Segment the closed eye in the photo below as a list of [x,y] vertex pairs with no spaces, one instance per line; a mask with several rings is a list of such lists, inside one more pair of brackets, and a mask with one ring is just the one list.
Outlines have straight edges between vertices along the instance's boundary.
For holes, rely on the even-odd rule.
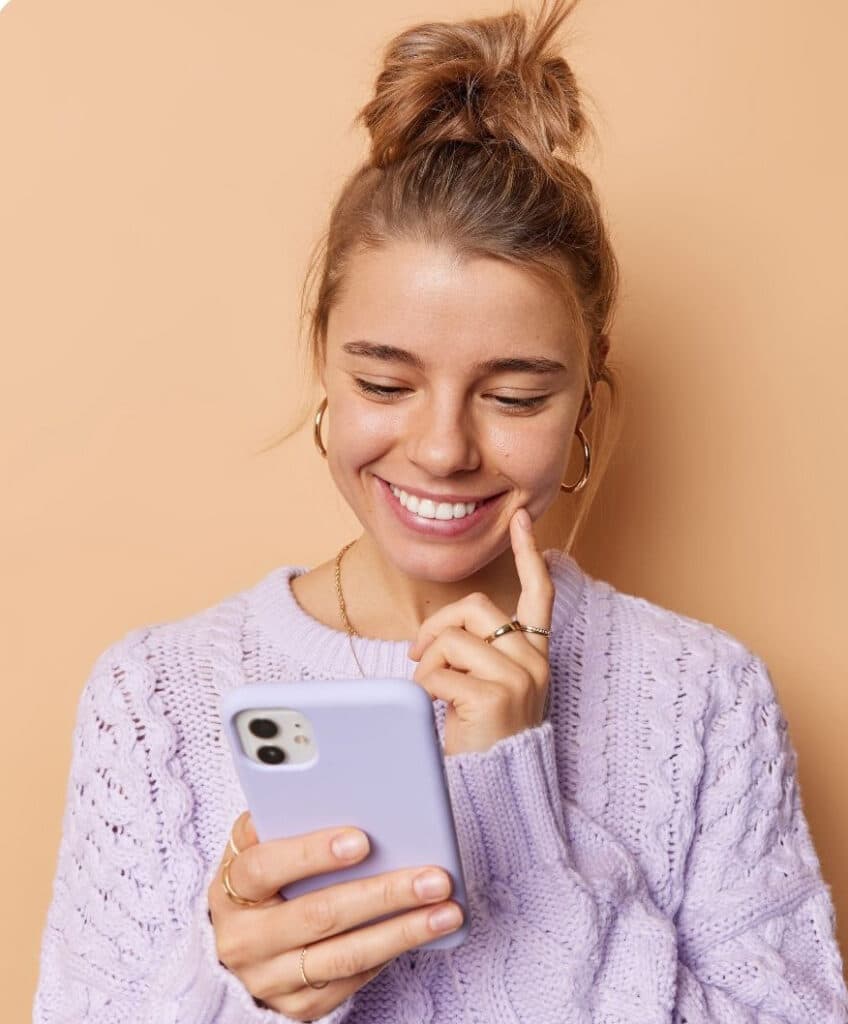
[[[375,384],[360,378],[353,377],[355,384],[364,393],[381,397],[390,401],[399,394],[408,390],[400,387],[389,387]],[[507,408],[527,409],[537,407],[547,399],[550,395],[545,395],[528,398],[512,398],[492,395],[496,402]]]

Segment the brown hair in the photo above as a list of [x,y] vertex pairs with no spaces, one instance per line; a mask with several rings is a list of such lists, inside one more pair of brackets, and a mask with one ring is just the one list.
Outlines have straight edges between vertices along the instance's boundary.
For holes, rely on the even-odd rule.
[[[590,482],[570,500],[574,513],[565,548],[569,552],[606,470],[619,426],[620,387],[616,371],[607,364],[608,334],[618,289],[618,268],[592,183],[573,159],[591,131],[572,69],[550,46],[554,34],[579,0],[543,0],[531,25],[520,10],[475,20],[419,24],[400,33],[387,46],[373,97],[355,117],[371,134],[371,157],[347,179],[331,212],[328,228],[313,250],[301,296],[301,324],[312,282],[317,279],[317,299],[308,313],[308,359],[316,378],[325,358],[328,315],[339,294],[352,256],[399,239],[449,245],[461,258],[482,256],[505,260],[546,280],[566,302],[581,353],[587,392],[581,416],[596,412],[584,430],[593,449]],[[594,398],[598,381],[607,383],[609,401],[600,416]],[[306,412],[295,427],[261,450],[276,446],[302,425]]]

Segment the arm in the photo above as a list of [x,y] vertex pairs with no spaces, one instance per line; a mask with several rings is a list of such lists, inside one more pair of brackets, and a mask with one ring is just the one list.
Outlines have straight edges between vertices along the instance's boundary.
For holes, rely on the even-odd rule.
[[[79,701],[57,867],[43,936],[33,1024],[75,1024],[83,1020],[96,1024],[287,1024],[289,1017],[258,1006],[242,983],[218,962],[213,929],[207,914],[206,891],[211,875],[204,879],[200,858],[185,837],[192,796],[173,771],[175,736],[154,692],[155,676],[145,656],[143,631],[135,631],[103,653],[97,660]],[[321,1024],[338,1024],[346,1018],[352,999],[321,1019]]]
[[[446,762],[472,900],[472,937],[457,953],[475,960],[462,975],[477,982],[467,997],[486,1006],[491,1020],[505,1020],[503,1006],[511,1007],[510,1020],[624,1024],[755,1024],[845,1024],[848,1005],[828,888],[822,879],[801,805],[789,735],[765,665],[753,655],[724,679],[704,741],[704,763],[695,809],[695,828],[685,872],[685,893],[674,921],[654,904],[639,866],[626,848],[559,791],[550,722],[507,738],[487,751],[451,756]],[[497,947],[482,958],[473,934],[475,915],[497,934]]]

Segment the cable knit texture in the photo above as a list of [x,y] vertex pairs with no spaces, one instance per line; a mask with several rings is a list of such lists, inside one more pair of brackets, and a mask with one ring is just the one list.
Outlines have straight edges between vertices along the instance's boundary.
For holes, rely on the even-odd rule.
[[[472,927],[459,949],[404,953],[320,1024],[705,1024],[845,1024],[848,1005],[830,890],[823,878],[802,807],[793,744],[764,660],[718,627],[680,615],[593,578],[560,550],[544,552],[556,586],[550,649],[551,701],[549,720],[480,752],[450,755],[446,767],[468,887]],[[221,729],[219,702],[224,691],[250,682],[359,676],[345,634],[312,618],[297,604],[288,581],[307,568],[285,565],[244,590],[190,617],[131,630],[97,658],[80,699],[57,869],[43,936],[34,1018],[37,1023],[256,1024],[290,1019],[257,1004],[239,980],[219,964],[205,897],[233,820],[245,805]],[[368,676],[412,678],[407,642],[359,638],[355,648]],[[444,736],[444,703],[434,704],[440,737]]]

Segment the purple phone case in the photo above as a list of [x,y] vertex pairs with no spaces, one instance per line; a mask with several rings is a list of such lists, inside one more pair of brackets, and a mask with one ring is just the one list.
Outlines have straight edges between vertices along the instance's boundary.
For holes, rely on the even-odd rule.
[[[455,948],[467,938],[469,920],[464,878],[431,698],[423,688],[408,679],[316,680],[243,685],[225,693],[222,702],[222,719],[239,777],[260,841],[336,826],[356,826],[368,834],[372,850],[364,860],[354,865],[293,882],[280,891],[289,898],[340,882],[402,868],[434,864],[446,869],[454,882],[451,898],[462,906],[465,919],[459,930],[424,943],[419,949]],[[234,722],[238,713],[253,708],[293,708],[308,716],[313,724],[319,757],[308,764],[272,765],[256,763],[244,753]]]

